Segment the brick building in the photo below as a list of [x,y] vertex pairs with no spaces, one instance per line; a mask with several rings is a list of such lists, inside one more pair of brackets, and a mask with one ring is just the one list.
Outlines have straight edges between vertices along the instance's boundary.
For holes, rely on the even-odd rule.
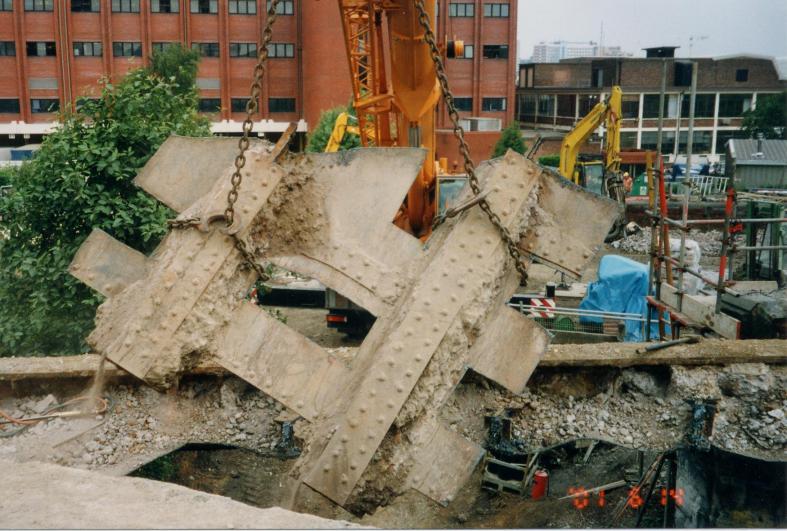
[[[0,0],[0,144],[17,144],[36,139],[54,125],[56,110],[94,92],[102,75],[116,79],[130,69],[145,64],[155,49],[177,42],[199,49],[203,56],[197,80],[201,110],[211,115],[215,133],[239,133],[255,60],[255,50],[265,22],[266,5],[263,0]],[[256,132],[273,133],[282,131],[289,122],[299,120],[301,132],[314,125],[323,110],[349,101],[351,93],[349,76],[337,1],[329,0],[282,0],[260,104],[261,116],[255,126]],[[495,4],[476,0],[459,3],[439,0],[438,34],[464,39],[468,44],[464,58],[448,60],[449,75],[464,115],[500,118],[505,124],[513,117],[516,66],[516,0],[495,0]],[[444,109],[438,122],[441,127],[448,126]]]
[[[684,59],[655,58],[611,58],[566,60],[551,64],[521,64],[517,92],[517,118],[525,128],[556,132],[568,131],[597,103],[608,94],[611,86],[620,85],[624,93],[621,141],[623,149],[656,149],[657,125],[663,60],[667,62],[667,92],[665,100],[663,151],[673,161],[678,153],[685,153],[688,135],[689,96],[692,70]],[[695,110],[694,153],[708,156],[712,162],[719,161],[725,152],[724,147],[727,140],[739,135],[743,113],[757,104],[758,99],[769,97],[784,97],[787,86],[787,73],[780,68],[782,61],[766,57],[742,55],[725,57],[695,59],[698,64],[698,84]]]

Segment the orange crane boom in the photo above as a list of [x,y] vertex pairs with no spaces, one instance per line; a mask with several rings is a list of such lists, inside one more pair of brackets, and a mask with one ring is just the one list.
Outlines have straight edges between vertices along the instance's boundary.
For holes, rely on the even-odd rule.
[[[384,147],[421,147],[427,150],[426,162],[411,188],[395,223],[417,236],[428,235],[435,212],[435,186],[436,174],[435,153],[436,135],[435,131],[436,109],[441,93],[429,48],[424,39],[424,31],[418,19],[418,11],[413,0],[339,0],[353,90],[353,103],[357,113],[359,129],[372,133],[361,135],[362,145]],[[436,2],[431,0],[424,3],[430,20],[435,21]]]

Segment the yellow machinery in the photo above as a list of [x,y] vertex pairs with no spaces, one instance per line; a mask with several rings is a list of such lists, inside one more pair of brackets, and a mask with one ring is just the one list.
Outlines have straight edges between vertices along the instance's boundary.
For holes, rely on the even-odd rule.
[[344,138],[347,133],[358,135],[360,135],[360,131],[357,125],[350,125],[350,121],[353,117],[346,112],[342,112],[337,116],[332,133],[325,148],[325,152],[334,152],[338,151]]
[[[428,45],[424,39],[424,31],[418,18],[418,10],[412,0],[339,0],[347,53],[352,81],[353,103],[358,121],[357,132],[364,131],[361,139],[363,146],[392,147],[420,147],[427,150],[426,162],[408,194],[405,202],[395,221],[397,225],[419,237],[428,236],[436,210],[436,188],[437,166],[435,159],[436,129],[436,107],[441,97],[441,91]],[[436,0],[423,2],[430,21],[435,21]],[[461,55],[463,47],[460,41],[445,47],[453,55]],[[334,130],[339,140],[342,126]]]
[[[622,92],[619,86],[614,86],[608,99],[598,104],[565,137],[561,148],[559,172],[565,178],[598,194],[608,196],[620,202],[626,201],[620,170],[620,135],[622,108]],[[579,150],[584,143],[603,123],[606,129],[605,149],[602,159],[580,155]]]

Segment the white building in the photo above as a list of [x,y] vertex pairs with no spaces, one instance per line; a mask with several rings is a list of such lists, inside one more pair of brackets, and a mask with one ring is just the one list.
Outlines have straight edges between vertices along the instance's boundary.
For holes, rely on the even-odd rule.
[[606,47],[592,41],[585,42],[555,41],[550,43],[542,42],[535,45],[533,51],[532,62],[537,63],[553,63],[558,62],[563,59],[571,59],[585,57],[620,57],[631,56],[631,54],[624,53],[620,46]]

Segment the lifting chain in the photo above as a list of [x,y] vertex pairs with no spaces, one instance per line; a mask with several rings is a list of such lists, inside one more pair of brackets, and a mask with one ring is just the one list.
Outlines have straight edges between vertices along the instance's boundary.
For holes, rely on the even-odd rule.
[[[254,71],[250,97],[246,105],[246,116],[242,125],[242,135],[239,140],[238,145],[239,152],[234,161],[235,169],[230,179],[232,186],[227,196],[227,205],[223,215],[227,229],[235,223],[235,205],[239,197],[239,191],[243,180],[242,171],[246,163],[246,153],[250,145],[250,136],[253,129],[254,115],[258,110],[259,100],[262,89],[262,81],[268,57],[268,47],[272,39],[273,25],[277,17],[277,8],[281,0],[270,0],[266,23],[262,36],[262,41],[258,49],[258,60],[255,66]],[[231,237],[235,240],[235,246],[246,262],[256,273],[261,281],[268,281],[270,277],[262,265],[256,259],[245,240],[233,233]],[[174,229],[182,229],[199,226],[204,221],[197,218],[168,221],[169,226]]]
[[424,38],[429,48],[448,113],[452,123],[454,135],[459,142],[461,155],[464,161],[464,169],[468,177],[469,183],[478,205],[497,229],[510,255],[514,260],[515,266],[521,277],[522,286],[527,284],[528,275],[522,259],[522,254],[508,229],[503,224],[501,218],[492,209],[482,192],[475,170],[475,166],[471,158],[468,145],[464,137],[464,130],[459,123],[459,115],[455,103],[454,97],[450,89],[442,57],[423,0],[414,0],[418,13],[419,21],[424,30]]

